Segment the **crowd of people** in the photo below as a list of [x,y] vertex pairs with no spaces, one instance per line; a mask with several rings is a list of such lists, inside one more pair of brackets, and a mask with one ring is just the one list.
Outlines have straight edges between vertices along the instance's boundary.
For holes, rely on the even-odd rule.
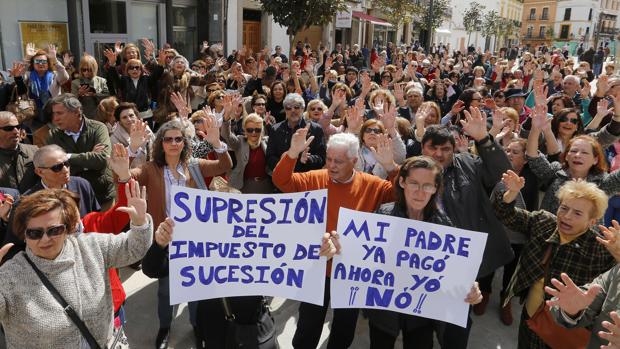
[[[101,61],[87,53],[75,60],[71,52],[27,44],[25,58],[3,74],[0,91],[0,236],[6,245],[0,251],[0,318],[8,348],[21,348],[27,337],[31,348],[126,348],[130,345],[124,331],[126,296],[116,268],[132,265],[158,281],[156,349],[168,347],[173,316],[169,292],[168,246],[174,235],[170,193],[173,185],[246,194],[269,194],[328,189],[327,230],[316,236],[327,259],[343,250],[336,229],[340,207],[446,225],[489,234],[477,279],[464,299],[475,316],[486,313],[495,272],[504,269],[497,322],[513,324],[512,299],[517,297],[523,306],[518,331],[518,348],[620,348],[620,321],[618,300],[620,235],[620,77],[613,68],[567,56],[563,49],[515,46],[495,53],[472,49],[461,52],[442,45],[427,52],[416,45],[392,45],[377,50],[337,44],[334,48],[298,43],[287,56],[280,46],[255,52],[244,47],[225,55],[221,44],[202,43],[199,58],[191,63],[169,44],[159,49],[147,38],[135,43],[119,43],[106,49]],[[189,311],[197,348],[276,348],[275,326],[267,297],[259,296],[191,301]],[[466,328],[435,320],[381,310],[335,309],[327,348],[349,348],[353,342],[359,315],[368,318],[370,348],[392,348],[401,332],[405,348],[432,348],[435,341],[447,349],[466,348],[474,316],[469,316]],[[300,302],[293,343],[280,343],[281,347],[317,348],[328,308],[331,263],[327,264],[324,306]],[[230,329],[247,331],[243,337]]]

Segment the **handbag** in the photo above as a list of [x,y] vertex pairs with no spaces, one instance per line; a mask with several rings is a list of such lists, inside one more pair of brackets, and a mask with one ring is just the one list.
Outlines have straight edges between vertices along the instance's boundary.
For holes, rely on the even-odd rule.
[[81,334],[87,342],[91,349],[101,349],[101,348],[83,321],[79,317],[73,308],[66,301],[59,292],[52,284],[49,280],[30,259],[27,254],[24,254],[25,259],[31,266],[44,285],[61,306],[67,315],[78,328]]
[[[544,301],[541,305],[530,319],[526,320],[528,327],[534,332],[549,346],[553,349],[585,349],[590,339],[591,332],[584,328],[575,328],[569,329],[560,325],[554,320],[549,308]],[[544,283],[546,286],[549,276],[549,262],[552,250],[552,245],[549,246],[543,258],[544,272]]]
[[240,324],[235,321],[235,316],[231,311],[227,298],[221,298],[225,314],[225,318],[228,323],[226,337],[226,349],[274,349],[278,347],[275,337],[275,322],[264,298],[260,308],[259,313],[255,324]]
[[28,94],[25,94],[25,99],[17,95],[17,86],[15,86],[12,93],[11,98],[11,102],[6,105],[6,110],[12,112],[17,118],[19,123],[23,123],[24,121],[28,121],[35,117],[36,113],[36,102],[28,97]]

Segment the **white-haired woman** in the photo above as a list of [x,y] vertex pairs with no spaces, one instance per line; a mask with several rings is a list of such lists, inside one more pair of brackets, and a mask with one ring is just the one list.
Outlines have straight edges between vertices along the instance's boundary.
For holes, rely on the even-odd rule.
[[98,65],[96,60],[92,55],[85,54],[81,59],[79,65],[79,78],[72,81],[71,86],[71,93],[77,96],[82,104],[82,111],[84,115],[90,118],[95,118],[99,102],[103,99],[110,95],[109,93],[106,79],[97,75],[98,73]]

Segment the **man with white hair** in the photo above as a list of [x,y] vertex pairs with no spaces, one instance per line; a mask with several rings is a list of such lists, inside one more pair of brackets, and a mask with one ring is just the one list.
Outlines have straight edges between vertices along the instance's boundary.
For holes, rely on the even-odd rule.
[[406,105],[401,105],[398,110],[399,116],[405,118],[413,123],[415,120],[415,116],[420,106],[424,101],[423,96],[423,89],[417,86],[414,86],[406,90]]
[[581,88],[580,83],[580,78],[575,75],[568,75],[564,77],[562,84],[562,93],[572,98],[574,102],[577,109],[581,109],[581,96],[579,92]]
[[274,125],[269,137],[265,156],[268,169],[272,171],[284,153],[289,149],[292,136],[299,129],[308,127],[309,131],[309,135],[313,137],[313,142],[309,143],[303,154],[298,160],[295,167],[295,172],[303,172],[323,168],[325,161],[325,149],[324,134],[320,125],[314,122],[303,119],[303,113],[305,109],[305,102],[302,96],[296,93],[291,93],[286,96],[283,103],[286,119]]
[[37,147],[33,145],[24,144],[20,142],[22,126],[14,114],[7,111],[0,111],[0,187],[4,187],[16,189],[22,193],[32,186],[37,180],[32,162],[32,159]]
[[[355,165],[358,160],[359,138],[352,134],[342,133],[331,136],[327,145],[325,168],[303,173],[294,173],[294,169],[300,155],[313,141],[313,135],[307,139],[308,127],[298,129],[292,137],[289,148],[283,155],[275,168],[272,178],[275,185],[283,192],[298,192],[323,189],[328,189],[327,214],[326,228],[329,233],[337,228],[338,214],[340,207],[366,212],[373,212],[383,203],[394,201],[391,181],[397,173],[397,166],[394,161],[391,142],[386,135],[380,135],[377,148],[373,150],[376,159],[389,174],[388,180],[355,170]],[[307,303],[300,303],[296,332],[293,339],[294,349],[317,349],[329,303],[329,277],[331,269],[331,261],[328,261],[324,306],[319,306]],[[359,309],[334,309],[334,313],[329,340],[327,345],[327,349],[348,348],[353,341]]]

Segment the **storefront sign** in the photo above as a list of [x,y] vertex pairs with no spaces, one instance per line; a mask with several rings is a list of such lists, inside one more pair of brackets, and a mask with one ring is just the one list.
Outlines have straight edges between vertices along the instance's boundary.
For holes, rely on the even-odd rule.
[[27,43],[34,43],[37,49],[47,49],[48,45],[52,44],[56,45],[58,53],[69,48],[68,37],[68,31],[67,22],[50,22],[28,21],[19,21],[20,35],[21,39],[22,51],[25,54],[26,47]]
[[347,10],[345,11],[337,12],[336,15],[336,25],[335,23],[336,28],[351,28],[352,20],[352,11],[351,6],[347,6]]

